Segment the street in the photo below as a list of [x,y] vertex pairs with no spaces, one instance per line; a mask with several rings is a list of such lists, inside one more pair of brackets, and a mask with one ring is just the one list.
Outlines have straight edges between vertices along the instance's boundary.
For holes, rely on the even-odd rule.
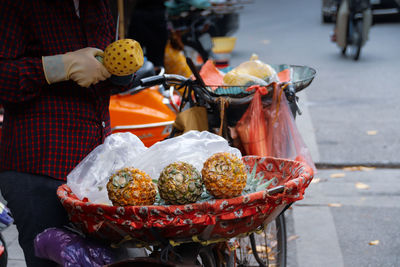
[[[361,51],[360,59],[356,62],[342,56],[339,48],[330,41],[329,35],[333,29],[333,24],[321,24],[321,0],[298,1],[293,0],[272,1],[259,0],[246,6],[241,14],[240,28],[236,35],[238,40],[230,63],[234,66],[246,60],[255,52],[264,63],[306,65],[316,69],[317,74],[312,84],[299,95],[303,115],[297,117],[297,124],[318,168],[314,181],[306,191],[304,200],[297,202],[286,214],[288,233],[288,267],[388,266],[400,266],[400,247],[398,222],[400,218],[400,138],[398,133],[400,129],[399,106],[400,61],[399,44],[400,23],[398,19],[381,19],[372,26],[368,41]],[[359,167],[350,169],[342,169],[347,166]],[[362,168],[358,166],[369,166],[374,168]]]

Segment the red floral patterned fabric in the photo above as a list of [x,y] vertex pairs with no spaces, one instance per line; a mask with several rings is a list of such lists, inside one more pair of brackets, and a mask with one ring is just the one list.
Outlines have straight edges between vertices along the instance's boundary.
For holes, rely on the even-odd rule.
[[254,230],[261,225],[269,223],[281,212],[286,205],[303,198],[304,191],[310,183],[313,177],[313,170],[302,162],[266,157],[247,156],[243,159],[250,173],[256,163],[256,173],[265,179],[274,179],[268,189],[281,185],[285,187],[284,192],[271,196],[265,190],[230,199],[218,199],[185,205],[155,206],[136,206],[122,207],[110,206],[81,201],[73,194],[67,185],[63,185],[58,189],[57,193],[63,205],[70,215],[70,220],[79,226],[83,231],[104,239],[116,242],[120,241],[128,236],[148,244],[157,243],[157,239],[150,229],[156,229],[162,237],[176,241],[189,241],[195,235],[209,240],[234,237]]

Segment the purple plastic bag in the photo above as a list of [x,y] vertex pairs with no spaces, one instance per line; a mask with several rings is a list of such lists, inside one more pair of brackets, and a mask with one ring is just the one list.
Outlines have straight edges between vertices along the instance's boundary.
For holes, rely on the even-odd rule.
[[35,256],[51,260],[65,267],[100,267],[113,262],[114,256],[110,248],[90,241],[77,234],[65,229],[55,228],[49,228],[37,235],[34,241],[35,251]]
[[10,225],[13,223],[13,219],[11,216],[10,211],[1,201],[0,203],[0,231],[1,231],[5,229]]

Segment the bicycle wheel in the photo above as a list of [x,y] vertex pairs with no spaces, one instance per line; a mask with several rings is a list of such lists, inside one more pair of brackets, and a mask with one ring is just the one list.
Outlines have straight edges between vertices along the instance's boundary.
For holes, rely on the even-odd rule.
[[259,234],[253,234],[246,238],[239,239],[239,247],[235,252],[235,260],[236,266],[243,267],[270,266],[286,267],[286,226],[284,214],[282,213],[273,221],[266,226],[265,227],[263,232]]

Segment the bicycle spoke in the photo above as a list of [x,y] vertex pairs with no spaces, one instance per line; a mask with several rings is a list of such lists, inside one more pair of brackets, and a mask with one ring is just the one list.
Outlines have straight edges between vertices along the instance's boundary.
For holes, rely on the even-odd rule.
[[239,239],[239,243],[240,245],[236,252],[236,266],[243,267],[253,267],[260,266],[256,259],[257,255],[260,260],[261,260],[263,265],[271,267],[274,266],[285,266],[285,262],[281,256],[286,254],[284,242],[285,237],[281,236],[286,231],[278,228],[282,222],[278,219],[265,226],[264,231],[259,234],[254,234],[255,247],[255,251],[253,251],[249,237]]

